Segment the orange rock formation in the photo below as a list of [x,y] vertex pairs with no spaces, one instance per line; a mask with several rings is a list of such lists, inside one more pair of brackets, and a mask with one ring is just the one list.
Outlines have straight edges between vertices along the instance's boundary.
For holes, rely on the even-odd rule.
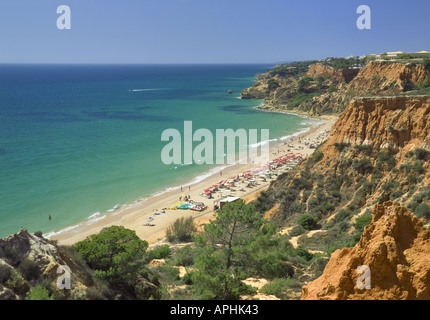
[[[426,229],[418,217],[390,201],[375,206],[372,222],[365,229],[359,242],[353,248],[344,248],[333,253],[322,275],[302,288],[301,300],[316,300],[373,299],[396,300],[411,299],[426,300],[430,299],[430,232]],[[357,269],[363,265],[369,267],[370,273],[370,289],[362,288],[359,278],[363,275]]]

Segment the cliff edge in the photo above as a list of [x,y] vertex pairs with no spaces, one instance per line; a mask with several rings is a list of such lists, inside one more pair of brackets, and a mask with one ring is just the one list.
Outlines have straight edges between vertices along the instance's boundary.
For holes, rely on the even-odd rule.
[[[354,247],[338,250],[333,253],[322,275],[302,288],[301,300],[383,299],[388,300],[426,300],[430,299],[430,232],[425,229],[420,219],[406,209],[396,205],[391,200],[375,206],[371,224],[365,228],[360,240]],[[363,265],[368,267],[370,272],[368,280],[370,288],[362,288],[359,278],[362,274],[358,268]]]

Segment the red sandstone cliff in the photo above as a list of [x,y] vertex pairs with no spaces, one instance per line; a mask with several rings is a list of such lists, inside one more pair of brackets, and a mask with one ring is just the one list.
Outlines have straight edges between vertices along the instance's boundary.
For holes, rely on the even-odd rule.
[[[302,300],[329,299],[415,299],[426,300],[430,299],[430,232],[424,228],[423,224],[416,216],[405,209],[396,205],[390,201],[375,207],[371,224],[366,227],[358,244],[351,248],[344,248],[333,253],[322,275],[302,288]],[[368,266],[370,271],[370,288],[359,289],[360,281],[357,285],[357,281],[361,275],[356,269],[362,265]]]

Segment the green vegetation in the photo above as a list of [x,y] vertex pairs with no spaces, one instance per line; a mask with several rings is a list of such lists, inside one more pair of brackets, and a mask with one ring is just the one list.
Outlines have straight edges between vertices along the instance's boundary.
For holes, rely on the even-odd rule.
[[403,54],[398,56],[397,55],[396,59],[412,59],[413,57],[411,55],[407,54]]
[[84,240],[79,242],[74,245],[74,249],[81,254],[95,272],[96,278],[107,280],[112,283],[122,282],[135,277],[142,267],[144,255],[148,245],[146,241],[141,240],[134,231],[126,229],[121,226],[114,226],[104,229],[98,234],[93,235]]
[[48,290],[39,285],[36,286],[26,293],[26,300],[54,300],[54,297],[51,295],[50,294]]
[[[236,299],[240,294],[251,293],[255,290],[240,281],[246,271],[255,266],[256,253],[251,254],[250,247],[254,247],[258,241],[267,241],[274,233],[274,226],[270,224],[265,224],[253,205],[244,205],[243,200],[238,202],[226,204],[223,209],[218,211],[216,219],[205,226],[205,233],[197,238],[198,253],[195,257],[194,271],[191,277],[194,294],[213,299]],[[263,273],[282,272],[282,267],[278,267],[281,262],[272,259],[259,267]]]
[[366,58],[361,58],[355,57],[347,59],[345,58],[336,58],[332,57],[326,59],[327,63],[338,69],[346,69],[354,67],[356,65],[362,65],[366,64],[367,60]]
[[355,224],[356,231],[363,232],[365,226],[369,225],[371,223],[372,219],[372,215],[370,214],[364,214],[356,219]]
[[303,214],[298,218],[297,223],[307,230],[311,230],[315,228],[317,225],[317,219],[310,214]]
[[372,146],[368,145],[356,145],[354,146],[355,150],[359,153],[362,153],[368,156],[370,156],[372,152]]
[[279,298],[282,299],[287,297],[286,292],[287,288],[297,288],[301,287],[300,282],[299,284],[296,280],[289,278],[275,278],[270,282],[263,286],[260,291],[261,292],[268,295],[274,295]]
[[415,150],[415,155],[417,159],[426,161],[427,160],[430,158],[430,152],[425,149],[424,149],[419,148]]
[[424,67],[428,70],[430,70],[430,58],[427,57],[423,59],[423,63]]
[[376,167],[379,170],[391,170],[395,165],[395,161],[394,157],[388,152],[386,151],[382,151],[380,152],[379,152],[377,160]]
[[301,104],[306,102],[319,95],[318,93],[298,93],[292,97],[290,102],[288,106],[289,109],[292,109],[296,108]]
[[272,78],[268,80],[268,88],[269,90],[273,90],[279,87],[279,81],[277,80],[278,79]]
[[403,90],[406,92],[407,91],[411,91],[417,88],[415,86],[410,79],[407,78],[403,80],[402,83]]
[[352,168],[360,173],[364,175],[365,174],[371,171],[372,171],[373,167],[372,163],[370,162],[369,158],[363,158],[359,160],[355,159],[354,159],[352,163]]
[[321,152],[318,151],[314,152],[312,159],[314,163],[321,161],[324,156],[325,155]]
[[412,200],[408,203],[407,208],[416,214],[418,217],[423,218],[430,219],[430,186],[429,188],[425,188],[420,192],[416,194],[412,197]]
[[193,236],[197,232],[197,228],[195,225],[192,217],[187,218],[181,217],[176,220],[171,226],[167,228],[166,233],[167,240],[170,242],[187,242],[191,241]]
[[170,253],[170,247],[167,245],[162,245],[164,246],[160,246],[152,250],[147,253],[147,258],[149,261],[155,259],[163,259],[168,257]]
[[340,143],[335,143],[334,145],[339,152],[341,152],[346,148],[350,146],[350,143],[346,143],[342,142]]
[[274,67],[269,73],[276,74],[283,76],[298,76],[307,72],[309,68],[309,66],[319,61],[315,60],[312,60],[310,61],[301,61],[284,64],[277,66]]
[[305,88],[309,83],[314,81],[315,80],[311,77],[302,77],[297,83],[297,91],[300,92],[305,92]]

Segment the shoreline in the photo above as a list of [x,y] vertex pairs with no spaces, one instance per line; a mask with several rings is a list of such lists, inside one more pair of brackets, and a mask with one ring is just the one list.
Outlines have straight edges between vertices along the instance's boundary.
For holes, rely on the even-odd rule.
[[[208,222],[213,216],[215,202],[219,200],[218,194],[212,199],[207,199],[201,196],[203,190],[217,183],[221,180],[237,175],[256,166],[252,163],[242,164],[237,163],[232,165],[220,165],[191,178],[182,185],[184,191],[181,191],[181,186],[167,188],[163,191],[156,192],[146,198],[137,200],[120,206],[118,212],[107,212],[92,220],[87,219],[78,224],[47,233],[49,239],[57,241],[61,245],[71,245],[101,231],[103,228],[115,225],[121,225],[126,228],[134,230],[139,237],[151,244],[162,240],[165,236],[165,230],[179,217],[194,217],[198,226]],[[305,148],[304,144],[298,142],[304,139],[314,140],[322,131],[329,131],[335,121],[335,116],[328,119],[315,118],[305,115],[301,115],[313,120],[320,120],[304,132],[295,132],[283,139],[279,136],[270,149],[270,161],[286,153],[289,148],[291,152],[302,154],[305,158],[313,153],[314,149]],[[208,209],[201,212],[189,210],[166,210],[179,202],[179,197],[185,194],[189,195],[192,200],[198,202],[204,202]],[[242,198],[254,195],[270,185],[274,179],[270,179],[265,183],[260,183],[245,192],[236,192],[230,195]],[[151,223],[154,226],[147,226],[147,220],[152,217]],[[258,110],[269,112],[277,112],[260,109],[257,105]],[[204,179],[196,179],[204,175]]]
[[312,115],[308,114],[308,113],[295,110],[286,110],[268,103],[263,103],[255,107],[257,110],[265,112],[278,113],[295,115],[313,119],[318,120],[331,120],[336,119],[340,116],[336,115],[318,115],[320,116]]

